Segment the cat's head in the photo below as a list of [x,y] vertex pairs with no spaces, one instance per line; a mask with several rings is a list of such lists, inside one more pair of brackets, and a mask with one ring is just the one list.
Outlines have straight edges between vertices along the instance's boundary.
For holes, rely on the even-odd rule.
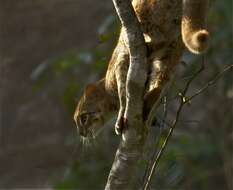
[[96,137],[103,127],[113,116],[116,110],[116,107],[112,100],[110,96],[106,93],[104,85],[104,80],[101,80],[96,83],[88,85],[85,89],[83,94],[80,99],[77,105],[74,115],[74,120],[77,126],[79,133],[81,137],[94,138]]

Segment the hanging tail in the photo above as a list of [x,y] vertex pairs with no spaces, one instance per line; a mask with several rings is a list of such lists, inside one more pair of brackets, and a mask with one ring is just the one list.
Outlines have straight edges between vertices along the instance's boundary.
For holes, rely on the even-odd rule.
[[183,6],[182,27],[182,38],[185,45],[191,52],[195,54],[199,54],[203,53],[208,49],[209,43],[209,33],[206,29],[206,18],[208,7],[208,0],[183,0]]

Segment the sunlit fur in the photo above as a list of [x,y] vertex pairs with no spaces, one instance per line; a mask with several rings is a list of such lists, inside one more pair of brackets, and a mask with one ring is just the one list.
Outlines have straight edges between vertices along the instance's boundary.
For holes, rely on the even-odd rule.
[[[149,112],[151,107],[157,99],[164,84],[168,81],[171,74],[179,63],[184,49],[184,45],[192,52],[197,54],[205,52],[208,48],[209,34],[205,27],[205,23],[208,4],[208,0],[133,0],[133,6],[145,37],[148,48],[148,79],[146,88],[144,105],[145,117]],[[129,54],[127,46],[124,39],[124,30],[121,30],[120,36],[116,47],[109,63],[105,78],[96,83],[87,86],[79,102],[74,115],[75,120],[84,144],[88,144],[90,140],[95,138],[112,115],[118,111],[119,105],[118,97],[124,97],[126,94],[124,88],[120,89],[118,87],[126,83],[126,77],[121,76],[127,76],[129,63]],[[88,119],[81,119],[82,115],[87,113]],[[124,57],[124,59],[119,59],[120,54],[120,58]],[[83,121],[80,124],[80,119]]]
[[207,13],[208,5],[208,0],[184,0],[183,2],[183,6],[182,27],[182,38],[185,45],[192,53],[198,54],[203,53],[208,49],[209,43],[209,32],[205,29],[206,27],[206,21],[205,23]]
[[[98,134],[102,131],[103,127],[112,117],[116,112],[117,108],[116,102],[112,101],[114,100],[108,96],[104,91],[104,80],[102,80],[94,84],[88,85],[85,90],[83,95],[80,100],[78,104],[74,115],[74,119],[76,123],[81,139],[81,140],[85,146],[86,145],[90,144],[91,140],[95,139]],[[81,116],[86,113],[87,119],[86,124],[84,125],[80,122]]]

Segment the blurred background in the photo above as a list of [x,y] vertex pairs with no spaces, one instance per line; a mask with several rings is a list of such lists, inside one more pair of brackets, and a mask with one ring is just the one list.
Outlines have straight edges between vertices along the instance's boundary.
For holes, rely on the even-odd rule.
[[[72,117],[76,104],[85,86],[101,78],[105,73],[107,64],[117,39],[119,28],[119,23],[114,11],[112,2],[106,0],[95,2],[88,0],[34,0],[8,1],[0,0],[0,189],[18,189],[22,188],[99,190],[103,189],[120,139],[115,135],[111,122],[95,143],[88,147],[82,146]],[[233,143],[232,120],[233,113],[232,102],[233,97],[232,72],[228,72],[213,87],[192,101],[190,105],[185,108],[179,123],[152,180],[152,188],[161,189],[224,189],[228,190],[233,189],[232,182],[232,173],[233,169],[232,150]],[[195,92],[204,85],[226,66],[232,64],[232,48],[233,44],[232,33],[232,0],[221,1],[213,0],[210,5],[208,24],[212,37],[210,49],[205,57],[206,63],[205,69],[191,86],[190,94]],[[200,67],[201,58],[185,52],[183,59],[187,64],[177,67],[177,82],[171,89],[168,96],[175,96],[184,85],[186,78]],[[153,127],[150,132],[143,159],[140,163],[137,183],[142,183],[147,163],[153,152],[156,144],[160,144],[164,137],[163,133],[170,127],[168,125]],[[168,104],[168,119],[174,117],[176,104],[172,102]],[[161,104],[161,111],[157,117],[162,117],[164,111]]]

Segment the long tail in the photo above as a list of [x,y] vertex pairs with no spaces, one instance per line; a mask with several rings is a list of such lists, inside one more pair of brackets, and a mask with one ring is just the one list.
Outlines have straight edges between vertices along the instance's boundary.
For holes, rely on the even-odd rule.
[[182,38],[185,45],[192,53],[199,54],[203,53],[208,49],[209,41],[209,32],[205,29],[206,25],[206,18],[208,7],[208,0],[183,0],[183,6],[182,27]]

